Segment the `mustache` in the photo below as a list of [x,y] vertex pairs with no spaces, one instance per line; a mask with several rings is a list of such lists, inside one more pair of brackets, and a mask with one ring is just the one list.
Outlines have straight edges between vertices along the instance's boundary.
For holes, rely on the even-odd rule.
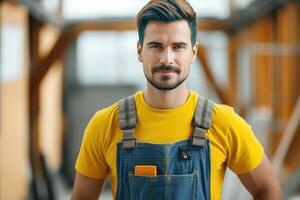
[[151,71],[153,72],[151,73],[159,72],[157,71],[170,70],[177,72],[175,73],[180,73],[180,71],[181,71],[179,67],[175,66],[167,65],[161,65],[153,67]]

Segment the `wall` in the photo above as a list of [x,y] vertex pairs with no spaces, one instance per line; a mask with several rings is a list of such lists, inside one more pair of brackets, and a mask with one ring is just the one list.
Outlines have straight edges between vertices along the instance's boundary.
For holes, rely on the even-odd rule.
[[[57,172],[59,168],[61,163],[62,146],[63,134],[62,136],[63,128],[62,99],[63,66],[62,62],[58,61],[53,64],[41,83],[40,92],[40,133],[41,135],[40,139],[41,151],[45,154],[47,161],[48,166],[52,172]],[[42,58],[47,55],[56,41],[59,35],[59,31],[53,27],[45,25],[41,30],[40,35],[40,54]]]
[[27,72],[28,66],[28,51],[27,39],[27,11],[25,8],[5,2],[0,5],[1,37],[1,53],[0,58],[1,62],[0,103],[0,112],[1,116],[0,125],[0,199],[6,199],[13,200],[26,198],[29,180],[28,149],[28,106],[27,86],[28,76]]

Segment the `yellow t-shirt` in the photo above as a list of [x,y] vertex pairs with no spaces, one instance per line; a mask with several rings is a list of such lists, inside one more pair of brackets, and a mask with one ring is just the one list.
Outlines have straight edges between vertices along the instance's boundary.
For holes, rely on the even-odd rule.
[[[208,137],[211,143],[211,199],[221,199],[222,186],[226,167],[228,167],[234,172],[238,174],[250,171],[257,167],[263,157],[263,148],[255,137],[249,125],[234,112],[232,108],[224,105],[215,104],[212,117],[212,126],[208,133]],[[117,145],[122,139],[122,133],[119,127],[118,104],[116,103],[109,107],[102,109],[95,114],[89,123],[85,131],[81,147],[75,167],[77,172],[86,176],[97,179],[103,179],[111,175],[113,196],[115,197],[117,189],[116,150]],[[137,141],[151,143],[172,143],[187,139],[191,137],[193,132],[192,120],[198,97],[196,92],[191,91],[188,100],[181,106],[174,109],[157,109],[149,106],[144,99],[143,92],[139,91],[135,95],[136,104],[137,110],[138,124],[135,130]]]

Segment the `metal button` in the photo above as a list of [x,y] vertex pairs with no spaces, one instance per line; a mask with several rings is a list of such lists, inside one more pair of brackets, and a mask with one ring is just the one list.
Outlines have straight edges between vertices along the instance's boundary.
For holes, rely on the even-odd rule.
[[187,157],[187,154],[183,154],[183,158],[186,159],[187,159],[188,155]]
[[191,158],[189,154],[184,151],[182,151],[180,156],[182,160],[190,160]]

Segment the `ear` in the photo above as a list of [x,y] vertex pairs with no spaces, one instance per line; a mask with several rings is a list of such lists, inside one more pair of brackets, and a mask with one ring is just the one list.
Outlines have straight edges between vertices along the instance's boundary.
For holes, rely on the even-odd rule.
[[142,55],[142,47],[139,41],[137,41],[137,52],[138,60],[141,62],[143,62]]
[[199,47],[197,40],[196,42],[193,48],[192,47],[192,52],[191,63],[195,63],[193,62],[195,61],[197,57],[198,45]]

